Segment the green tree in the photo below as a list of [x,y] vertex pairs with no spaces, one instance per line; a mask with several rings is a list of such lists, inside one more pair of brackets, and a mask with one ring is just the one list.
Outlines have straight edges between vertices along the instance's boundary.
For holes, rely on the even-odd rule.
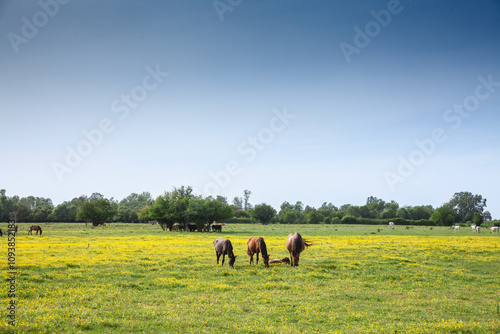
[[325,217],[315,209],[313,209],[308,213],[306,215],[306,222],[309,224],[319,224],[325,221]]
[[70,202],[63,202],[55,207],[52,211],[50,218],[51,221],[62,222],[74,222],[76,221],[77,211],[77,206],[74,204]]
[[155,202],[151,207],[149,211],[149,215],[151,219],[158,221],[158,222],[163,230],[167,229],[171,230],[173,225],[178,222],[178,218],[176,215],[174,201],[172,193],[166,192],[162,195],[158,196]]
[[481,226],[481,225],[484,221],[484,216],[477,212],[476,211],[473,215],[473,217],[472,222],[477,226]]
[[107,199],[100,196],[91,196],[91,198],[78,208],[77,213],[77,218],[90,222],[95,223],[103,223],[111,219],[117,213],[111,204],[110,200]]
[[140,222],[146,222],[150,220],[150,213],[151,205],[146,205],[142,207],[137,211],[137,216]]
[[244,197],[243,208],[246,212],[246,210],[252,209],[252,205],[249,202],[250,194],[251,196],[252,192],[248,190],[244,190]]
[[447,205],[444,205],[439,208],[435,209],[430,218],[430,220],[440,226],[450,226],[454,224],[455,222],[454,214],[454,210]]
[[470,192],[458,192],[460,193],[455,193],[451,200],[448,203],[449,206],[454,209],[457,217],[458,222],[463,223],[467,221],[472,220],[475,213],[483,214],[484,209],[486,206],[486,199],[479,195],[474,195]]
[[261,223],[265,225],[265,224],[269,224],[276,215],[276,210],[272,207],[271,206],[264,203],[258,205],[256,205],[253,210],[252,214],[252,218]]
[[380,214],[380,217],[385,219],[390,218],[396,218],[397,216],[397,212],[399,208],[399,205],[395,202],[391,202],[386,205],[386,209]]

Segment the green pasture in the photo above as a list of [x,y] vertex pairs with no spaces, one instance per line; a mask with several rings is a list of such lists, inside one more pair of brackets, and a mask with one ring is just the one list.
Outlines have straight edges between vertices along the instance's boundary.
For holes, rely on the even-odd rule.
[[[0,237],[0,257],[3,253],[0,332],[11,333],[500,333],[500,237],[484,229],[479,235],[464,227],[458,232],[442,227],[428,227],[398,226],[393,230],[386,226],[346,225],[230,225],[224,227],[222,233],[163,232],[159,226],[140,224],[111,224],[94,228],[80,223],[70,224],[42,223],[43,236],[27,236],[28,224],[21,224],[16,241],[16,326],[10,326],[7,321],[9,279],[7,263],[7,236]],[[249,266],[245,240],[252,236],[264,236],[272,259],[289,256],[285,248],[286,235],[291,232],[299,232],[314,245],[302,253],[299,267],[293,268],[278,263],[265,270],[262,263]],[[218,237],[230,238],[237,257],[234,270],[217,265],[212,243]]]

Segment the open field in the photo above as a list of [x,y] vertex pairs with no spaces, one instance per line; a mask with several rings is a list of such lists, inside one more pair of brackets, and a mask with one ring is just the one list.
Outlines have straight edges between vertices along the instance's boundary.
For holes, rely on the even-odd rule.
[[[459,232],[440,227],[401,227],[350,225],[229,225],[220,233],[162,232],[159,226],[114,224],[95,228],[81,224],[53,224],[41,224],[44,230],[42,236],[27,236],[28,224],[22,224],[16,240],[16,279],[17,327],[8,326],[5,310],[8,304],[7,245],[6,235],[0,239],[2,266],[1,302],[3,311],[0,332],[15,333],[322,333],[500,333],[500,237],[484,230],[479,236],[466,227]],[[272,259],[289,256],[284,246],[288,232],[301,232],[304,237],[313,241],[314,245],[301,254],[300,267],[294,268],[277,263],[266,270],[262,264],[249,266],[245,243],[250,236],[264,236]],[[237,256],[234,270],[217,266],[212,241],[219,236],[231,239]]]

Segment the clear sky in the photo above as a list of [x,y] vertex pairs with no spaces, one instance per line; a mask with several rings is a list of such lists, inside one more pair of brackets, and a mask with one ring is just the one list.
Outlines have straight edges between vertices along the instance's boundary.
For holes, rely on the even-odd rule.
[[0,1],[0,118],[2,127],[0,185],[9,195],[50,197],[56,204],[95,192],[120,200],[133,192],[150,191],[154,197],[181,185],[194,187],[197,194],[226,196],[230,202],[246,189],[252,191],[251,204],[268,203],[277,208],[285,201],[319,207],[323,203],[363,205],[369,195],[404,205],[432,205],[436,208],[451,198],[455,192],[467,191],[487,197],[487,208],[495,218],[500,218],[500,38],[500,2],[491,0],[467,1],[451,0],[391,1],[232,0],[208,1],[56,0],[24,1]]

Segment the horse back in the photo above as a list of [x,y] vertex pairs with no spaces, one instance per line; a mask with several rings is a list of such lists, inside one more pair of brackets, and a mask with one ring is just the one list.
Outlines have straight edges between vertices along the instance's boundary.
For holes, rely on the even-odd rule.
[[286,242],[286,247],[289,252],[292,253],[293,249],[293,247],[295,236],[298,233],[293,232],[291,233],[290,233]]

